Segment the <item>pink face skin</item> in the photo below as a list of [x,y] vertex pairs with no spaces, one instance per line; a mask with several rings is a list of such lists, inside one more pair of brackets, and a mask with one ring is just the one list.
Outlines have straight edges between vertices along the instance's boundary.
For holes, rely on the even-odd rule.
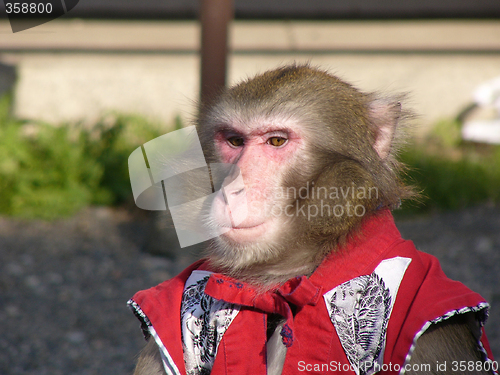
[[[212,207],[213,220],[219,225],[230,229],[223,235],[224,239],[241,244],[264,242],[274,237],[284,219],[281,215],[273,214],[273,208],[279,198],[279,189],[282,185],[282,180],[284,173],[294,162],[298,149],[302,148],[304,143],[297,128],[290,119],[285,122],[258,119],[248,123],[235,122],[220,126],[215,133],[215,146],[221,162],[235,164],[239,167],[243,178],[243,184],[230,184],[224,192],[225,198],[222,193],[215,200]],[[228,211],[232,217],[231,223],[222,218],[228,217]],[[239,210],[239,206],[246,203],[247,210]],[[236,214],[245,211],[244,216]]]

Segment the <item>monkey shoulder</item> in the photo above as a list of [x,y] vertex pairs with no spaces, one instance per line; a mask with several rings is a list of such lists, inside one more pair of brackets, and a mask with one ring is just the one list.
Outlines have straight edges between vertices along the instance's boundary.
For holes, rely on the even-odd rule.
[[481,374],[492,374],[491,367],[486,364],[483,349],[480,345],[481,328],[476,314],[472,312],[463,314],[459,314],[439,323],[433,324],[418,338],[414,352],[412,354],[409,364],[407,374],[415,374],[420,373],[423,368],[431,369],[426,373],[433,374],[451,374],[459,372],[466,375]]
[[166,375],[158,346],[151,337],[141,352],[139,356],[135,370],[133,375]]

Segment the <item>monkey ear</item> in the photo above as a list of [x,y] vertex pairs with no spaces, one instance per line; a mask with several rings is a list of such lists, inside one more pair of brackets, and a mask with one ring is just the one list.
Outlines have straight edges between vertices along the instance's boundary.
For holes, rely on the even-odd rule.
[[370,116],[375,132],[375,139],[373,147],[380,157],[382,159],[386,159],[390,153],[399,119],[401,115],[401,103],[398,101],[391,101],[380,99],[375,99],[370,104]]

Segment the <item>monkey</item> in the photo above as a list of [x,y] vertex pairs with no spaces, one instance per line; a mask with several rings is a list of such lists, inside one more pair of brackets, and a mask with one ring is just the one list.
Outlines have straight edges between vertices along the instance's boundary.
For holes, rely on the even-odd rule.
[[[490,374],[495,370],[495,363],[482,329],[489,307],[484,299],[461,284],[447,279],[435,258],[417,250],[411,241],[402,240],[390,213],[403,202],[419,195],[402,181],[403,166],[396,157],[403,140],[401,129],[413,114],[402,106],[404,95],[384,96],[375,93],[365,93],[330,73],[307,64],[290,64],[259,74],[223,91],[210,105],[201,106],[196,127],[207,163],[226,163],[234,166],[210,204],[210,212],[204,220],[208,228],[225,230],[207,243],[205,256],[174,278],[146,291],[138,292],[128,303],[140,320],[148,342],[140,357],[134,374],[279,374],[339,372],[366,374],[376,373],[439,374],[455,373]],[[478,364],[464,371],[453,368],[461,361]]]

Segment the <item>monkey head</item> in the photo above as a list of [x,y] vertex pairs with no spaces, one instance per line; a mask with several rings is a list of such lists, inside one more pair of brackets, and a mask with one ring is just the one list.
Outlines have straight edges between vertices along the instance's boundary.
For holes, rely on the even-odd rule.
[[[209,163],[232,163],[241,170],[242,180],[229,176],[228,181],[213,202],[210,215],[206,220],[211,227],[225,227],[224,233],[211,241],[208,250],[208,256],[214,268],[231,276],[265,286],[283,282],[296,275],[310,274],[329,253],[336,250],[356,229],[363,220],[381,208],[393,208],[402,199],[412,196],[411,189],[404,186],[398,176],[401,166],[394,157],[397,141],[396,127],[407,114],[402,111],[399,97],[382,98],[375,95],[363,93],[333,75],[306,65],[292,65],[264,73],[226,90],[208,107],[201,110],[197,125],[201,143]],[[240,208],[246,202],[245,211]],[[230,216],[238,220],[226,220]]]

